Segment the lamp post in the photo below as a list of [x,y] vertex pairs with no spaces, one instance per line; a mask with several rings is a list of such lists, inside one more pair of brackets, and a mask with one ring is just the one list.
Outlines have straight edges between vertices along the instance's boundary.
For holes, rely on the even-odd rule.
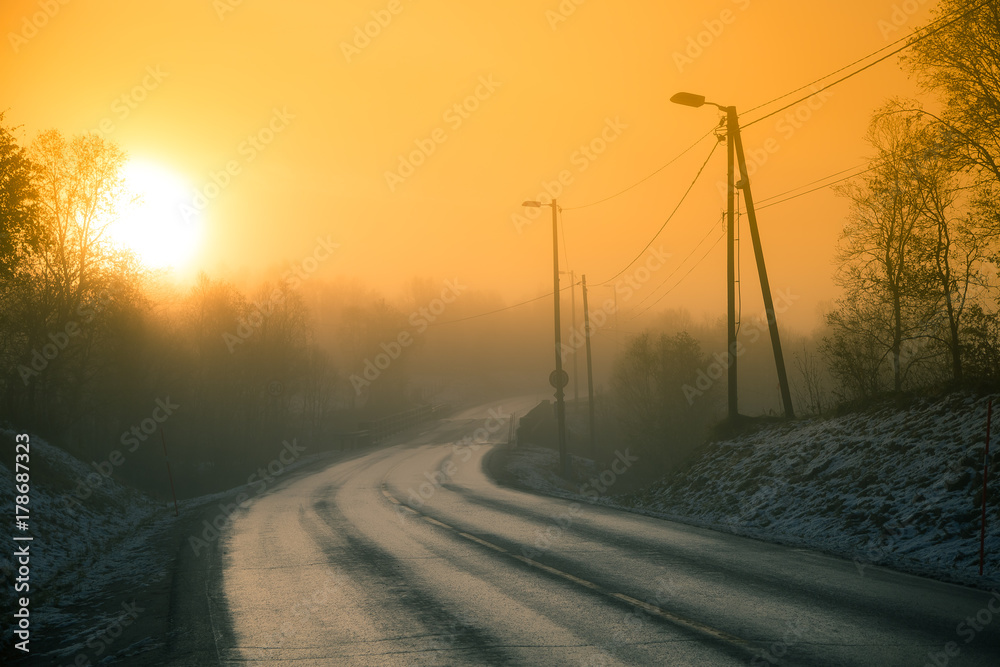
[[[708,103],[726,113],[727,127],[727,158],[728,162],[727,181],[727,284],[728,307],[727,331],[728,367],[728,414],[730,419],[738,418],[737,391],[737,352],[735,313],[735,193],[737,186],[743,191],[747,214],[769,328],[785,416],[791,419],[794,415],[772,298],[764,260],[739,126],[736,106],[723,106],[706,100],[704,96],[680,91],[671,97],[671,102],[682,105],[696,108]],[[734,183],[734,154],[740,170],[740,180],[738,184]]]
[[561,337],[559,271],[558,262],[558,205],[554,197],[551,202],[547,204],[531,200],[523,202],[522,206],[531,207],[551,206],[552,210],[553,258],[554,308],[555,370],[550,376],[550,383],[555,389],[557,428],[557,440],[561,473],[565,478],[569,478],[570,468],[567,447],[565,419],[565,412],[564,389],[568,383],[568,376],[562,367],[562,352]]

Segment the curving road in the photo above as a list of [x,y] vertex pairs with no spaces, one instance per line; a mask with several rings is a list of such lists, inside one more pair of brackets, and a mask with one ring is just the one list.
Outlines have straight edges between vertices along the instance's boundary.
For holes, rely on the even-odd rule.
[[478,408],[441,420],[387,448],[369,452],[294,481],[259,499],[239,514],[223,544],[221,587],[233,637],[216,648],[221,662],[309,665],[772,665],[1000,665],[1000,612],[1000,596],[870,567],[861,575],[854,563],[805,550],[784,547],[679,524],[496,486],[481,470],[487,442],[505,442],[508,424],[489,415],[525,412],[532,402],[510,401]]

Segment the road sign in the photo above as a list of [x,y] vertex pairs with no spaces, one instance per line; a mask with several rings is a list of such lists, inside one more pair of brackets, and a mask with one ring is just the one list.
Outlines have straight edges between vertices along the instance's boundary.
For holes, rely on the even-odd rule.
[[549,382],[551,386],[557,389],[562,389],[566,387],[569,381],[569,374],[564,370],[560,369],[560,370],[552,372],[549,377]]

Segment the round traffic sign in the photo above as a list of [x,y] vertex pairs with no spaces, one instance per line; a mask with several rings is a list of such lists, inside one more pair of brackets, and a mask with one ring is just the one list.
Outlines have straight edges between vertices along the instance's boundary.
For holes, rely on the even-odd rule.
[[564,388],[568,385],[569,379],[568,373],[562,369],[555,370],[550,373],[549,380],[550,385],[556,389],[560,389]]

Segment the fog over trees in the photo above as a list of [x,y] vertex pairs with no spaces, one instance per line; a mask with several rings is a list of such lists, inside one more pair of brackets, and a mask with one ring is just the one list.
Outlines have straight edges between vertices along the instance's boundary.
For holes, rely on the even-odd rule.
[[[0,420],[35,430],[85,460],[102,461],[116,448],[130,453],[115,474],[156,494],[164,491],[161,461],[166,446],[182,495],[242,482],[258,461],[270,460],[289,439],[317,449],[345,442],[366,423],[417,407],[528,392],[546,394],[551,360],[551,301],[543,299],[512,309],[493,291],[464,284],[461,276],[414,277],[395,294],[383,294],[334,271],[312,276],[301,258],[262,268],[250,279],[204,274],[182,289],[111,241],[107,229],[133,202],[123,183],[127,156],[116,143],[94,134],[67,137],[52,129],[28,140],[0,117]],[[867,169],[838,186],[849,205],[832,277],[843,290],[820,330],[806,334],[783,331],[797,412],[819,414],[844,401],[996,383],[1000,377],[997,268],[1000,260],[1000,19],[995,1],[967,8],[957,0],[942,0],[937,16],[956,15],[915,41],[903,61],[928,93],[925,101],[891,99],[873,112],[867,138],[871,150]],[[609,314],[594,336],[602,453],[610,455],[622,437],[662,469],[673,465],[695,447],[722,417],[724,324],[673,310],[649,312],[624,330]],[[767,412],[777,394],[770,351],[763,344],[741,359],[741,388],[749,413]],[[325,237],[307,256],[317,265],[339,252],[339,239]],[[571,429],[580,443],[587,429],[579,403],[571,411]],[[767,332],[747,314],[741,340]],[[567,343],[577,358],[577,380],[584,371],[582,345]],[[583,319],[566,324],[566,342]]]

